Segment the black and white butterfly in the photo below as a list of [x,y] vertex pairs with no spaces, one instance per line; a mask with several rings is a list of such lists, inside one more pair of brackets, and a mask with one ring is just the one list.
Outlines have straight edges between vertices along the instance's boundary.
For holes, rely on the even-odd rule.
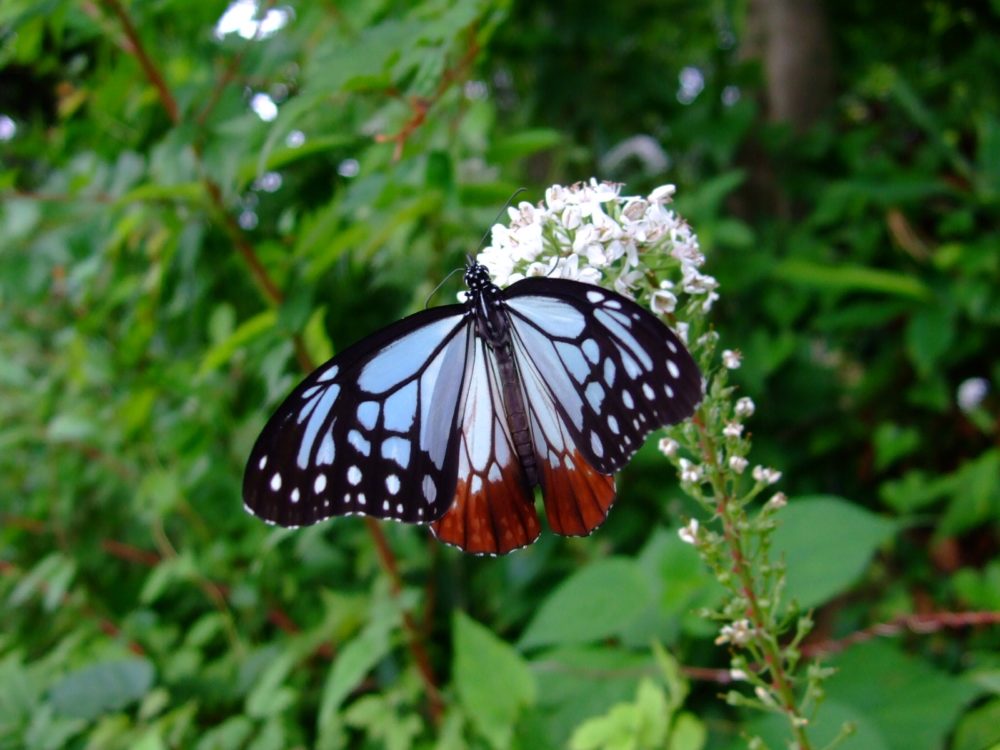
[[492,283],[487,267],[470,260],[465,275],[467,302],[420,311],[352,345],[317,369],[292,392],[268,422],[253,449],[244,475],[243,492],[246,510],[272,523],[290,527],[313,524],[336,515],[358,514],[428,525],[439,539],[472,553],[501,554],[531,544],[541,533],[532,488],[540,486],[549,527],[561,535],[588,535],[604,521],[615,498],[613,473],[624,467],[652,430],[690,417],[702,396],[701,373],[678,337],[651,313],[625,297],[584,282],[530,277],[502,290]]

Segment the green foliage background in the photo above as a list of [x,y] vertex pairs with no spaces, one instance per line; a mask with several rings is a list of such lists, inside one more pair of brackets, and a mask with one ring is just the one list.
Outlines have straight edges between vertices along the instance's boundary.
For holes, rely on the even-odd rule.
[[[502,560],[473,559],[429,541],[424,530],[384,525],[399,577],[388,576],[362,519],[344,519],[294,532],[270,529],[241,511],[240,478],[253,439],[302,368],[422,305],[439,280],[475,248],[504,201],[522,184],[536,201],[546,186],[596,176],[626,181],[628,194],[676,181],[679,210],[695,227],[722,287],[716,322],[724,343],[747,356],[735,378],[759,406],[752,424],[758,461],[783,469],[790,501],[778,545],[789,562],[788,593],[818,612],[813,643],[838,670],[812,727],[818,742],[852,720],[855,747],[980,749],[1000,744],[998,389],[1000,385],[1000,59],[998,3],[829,3],[837,96],[823,118],[804,135],[762,120],[760,66],[737,55],[747,13],[743,2],[522,3],[494,0],[266,4],[260,13],[289,12],[285,27],[250,38],[212,33],[227,2],[4,0],[0,15],[0,229],[0,748],[566,747],[736,748],[750,732],[783,747],[783,723],[718,701],[729,658],[697,611],[718,597],[714,582],[675,530],[693,510],[655,450],[644,450],[620,479],[620,503],[598,534],[583,540],[550,537]],[[837,640],[910,613],[931,615],[927,629],[851,645]],[[760,210],[750,152],[766,155],[782,210]],[[611,160],[616,145],[647,134],[661,152]],[[956,392],[970,378],[984,378],[990,389],[978,405],[960,409]],[[261,93],[277,103],[277,119],[265,122],[249,105]],[[680,76],[700,72],[700,90],[679,98]],[[421,675],[417,638],[437,691]]]

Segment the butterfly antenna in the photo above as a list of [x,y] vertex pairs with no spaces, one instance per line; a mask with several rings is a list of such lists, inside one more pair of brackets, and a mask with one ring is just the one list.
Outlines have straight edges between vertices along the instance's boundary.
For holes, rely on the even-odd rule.
[[[510,207],[517,196],[526,191],[526,187],[520,187],[508,198],[503,207],[498,213],[481,240],[478,247],[480,250],[484,246],[492,230],[492,226],[499,222],[500,218],[507,210]],[[471,255],[467,255],[470,264],[474,261]]]
[[[454,269],[446,275],[432,291],[425,300],[425,310],[429,305],[431,300],[434,296],[455,273],[465,270],[463,268],[459,267]],[[466,257],[471,260],[471,255]]]

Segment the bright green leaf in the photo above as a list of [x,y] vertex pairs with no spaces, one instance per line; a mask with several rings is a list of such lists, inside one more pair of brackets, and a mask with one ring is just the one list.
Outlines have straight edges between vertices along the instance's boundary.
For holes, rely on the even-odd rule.
[[458,610],[453,618],[454,638],[453,676],[458,695],[470,719],[492,746],[498,750],[509,746],[514,724],[523,708],[534,704],[537,690],[534,676],[516,650],[484,627]]
[[897,524],[834,496],[795,497],[780,516],[781,522],[774,536],[775,554],[783,556],[787,566],[787,595],[795,599],[802,608],[813,607],[846,590],[860,578],[875,551],[896,532]]
[[553,644],[573,644],[590,642],[618,633],[637,617],[650,601],[650,587],[641,569],[634,561],[622,558],[609,558],[591,563],[561,583],[543,603],[527,627],[518,645],[522,650]]

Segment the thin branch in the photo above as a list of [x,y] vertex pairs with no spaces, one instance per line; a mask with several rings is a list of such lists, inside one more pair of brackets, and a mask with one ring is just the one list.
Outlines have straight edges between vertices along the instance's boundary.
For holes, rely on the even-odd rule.
[[800,650],[803,655],[809,657],[817,657],[840,652],[853,645],[871,640],[878,637],[893,637],[906,632],[924,634],[950,629],[992,625],[1000,625],[1000,611],[963,611],[961,612],[941,612],[901,615],[887,622],[878,623],[838,639],[832,639],[803,645]]
[[[409,103],[412,114],[395,135],[379,134],[375,135],[374,140],[379,143],[394,142],[393,160],[397,161],[401,158],[404,145],[410,137],[425,121],[429,111],[444,95],[456,81],[464,77],[480,51],[480,47],[475,37],[476,28],[474,24],[469,30],[469,43],[462,57],[451,67],[444,71],[434,93],[429,97],[411,97]],[[387,93],[398,95],[394,88]]]
[[128,42],[127,51],[134,55],[142,68],[147,78],[156,90],[161,103],[172,123],[179,124],[181,119],[179,108],[175,99],[165,80],[147,52],[129,15],[119,0],[103,0],[118,19]]

